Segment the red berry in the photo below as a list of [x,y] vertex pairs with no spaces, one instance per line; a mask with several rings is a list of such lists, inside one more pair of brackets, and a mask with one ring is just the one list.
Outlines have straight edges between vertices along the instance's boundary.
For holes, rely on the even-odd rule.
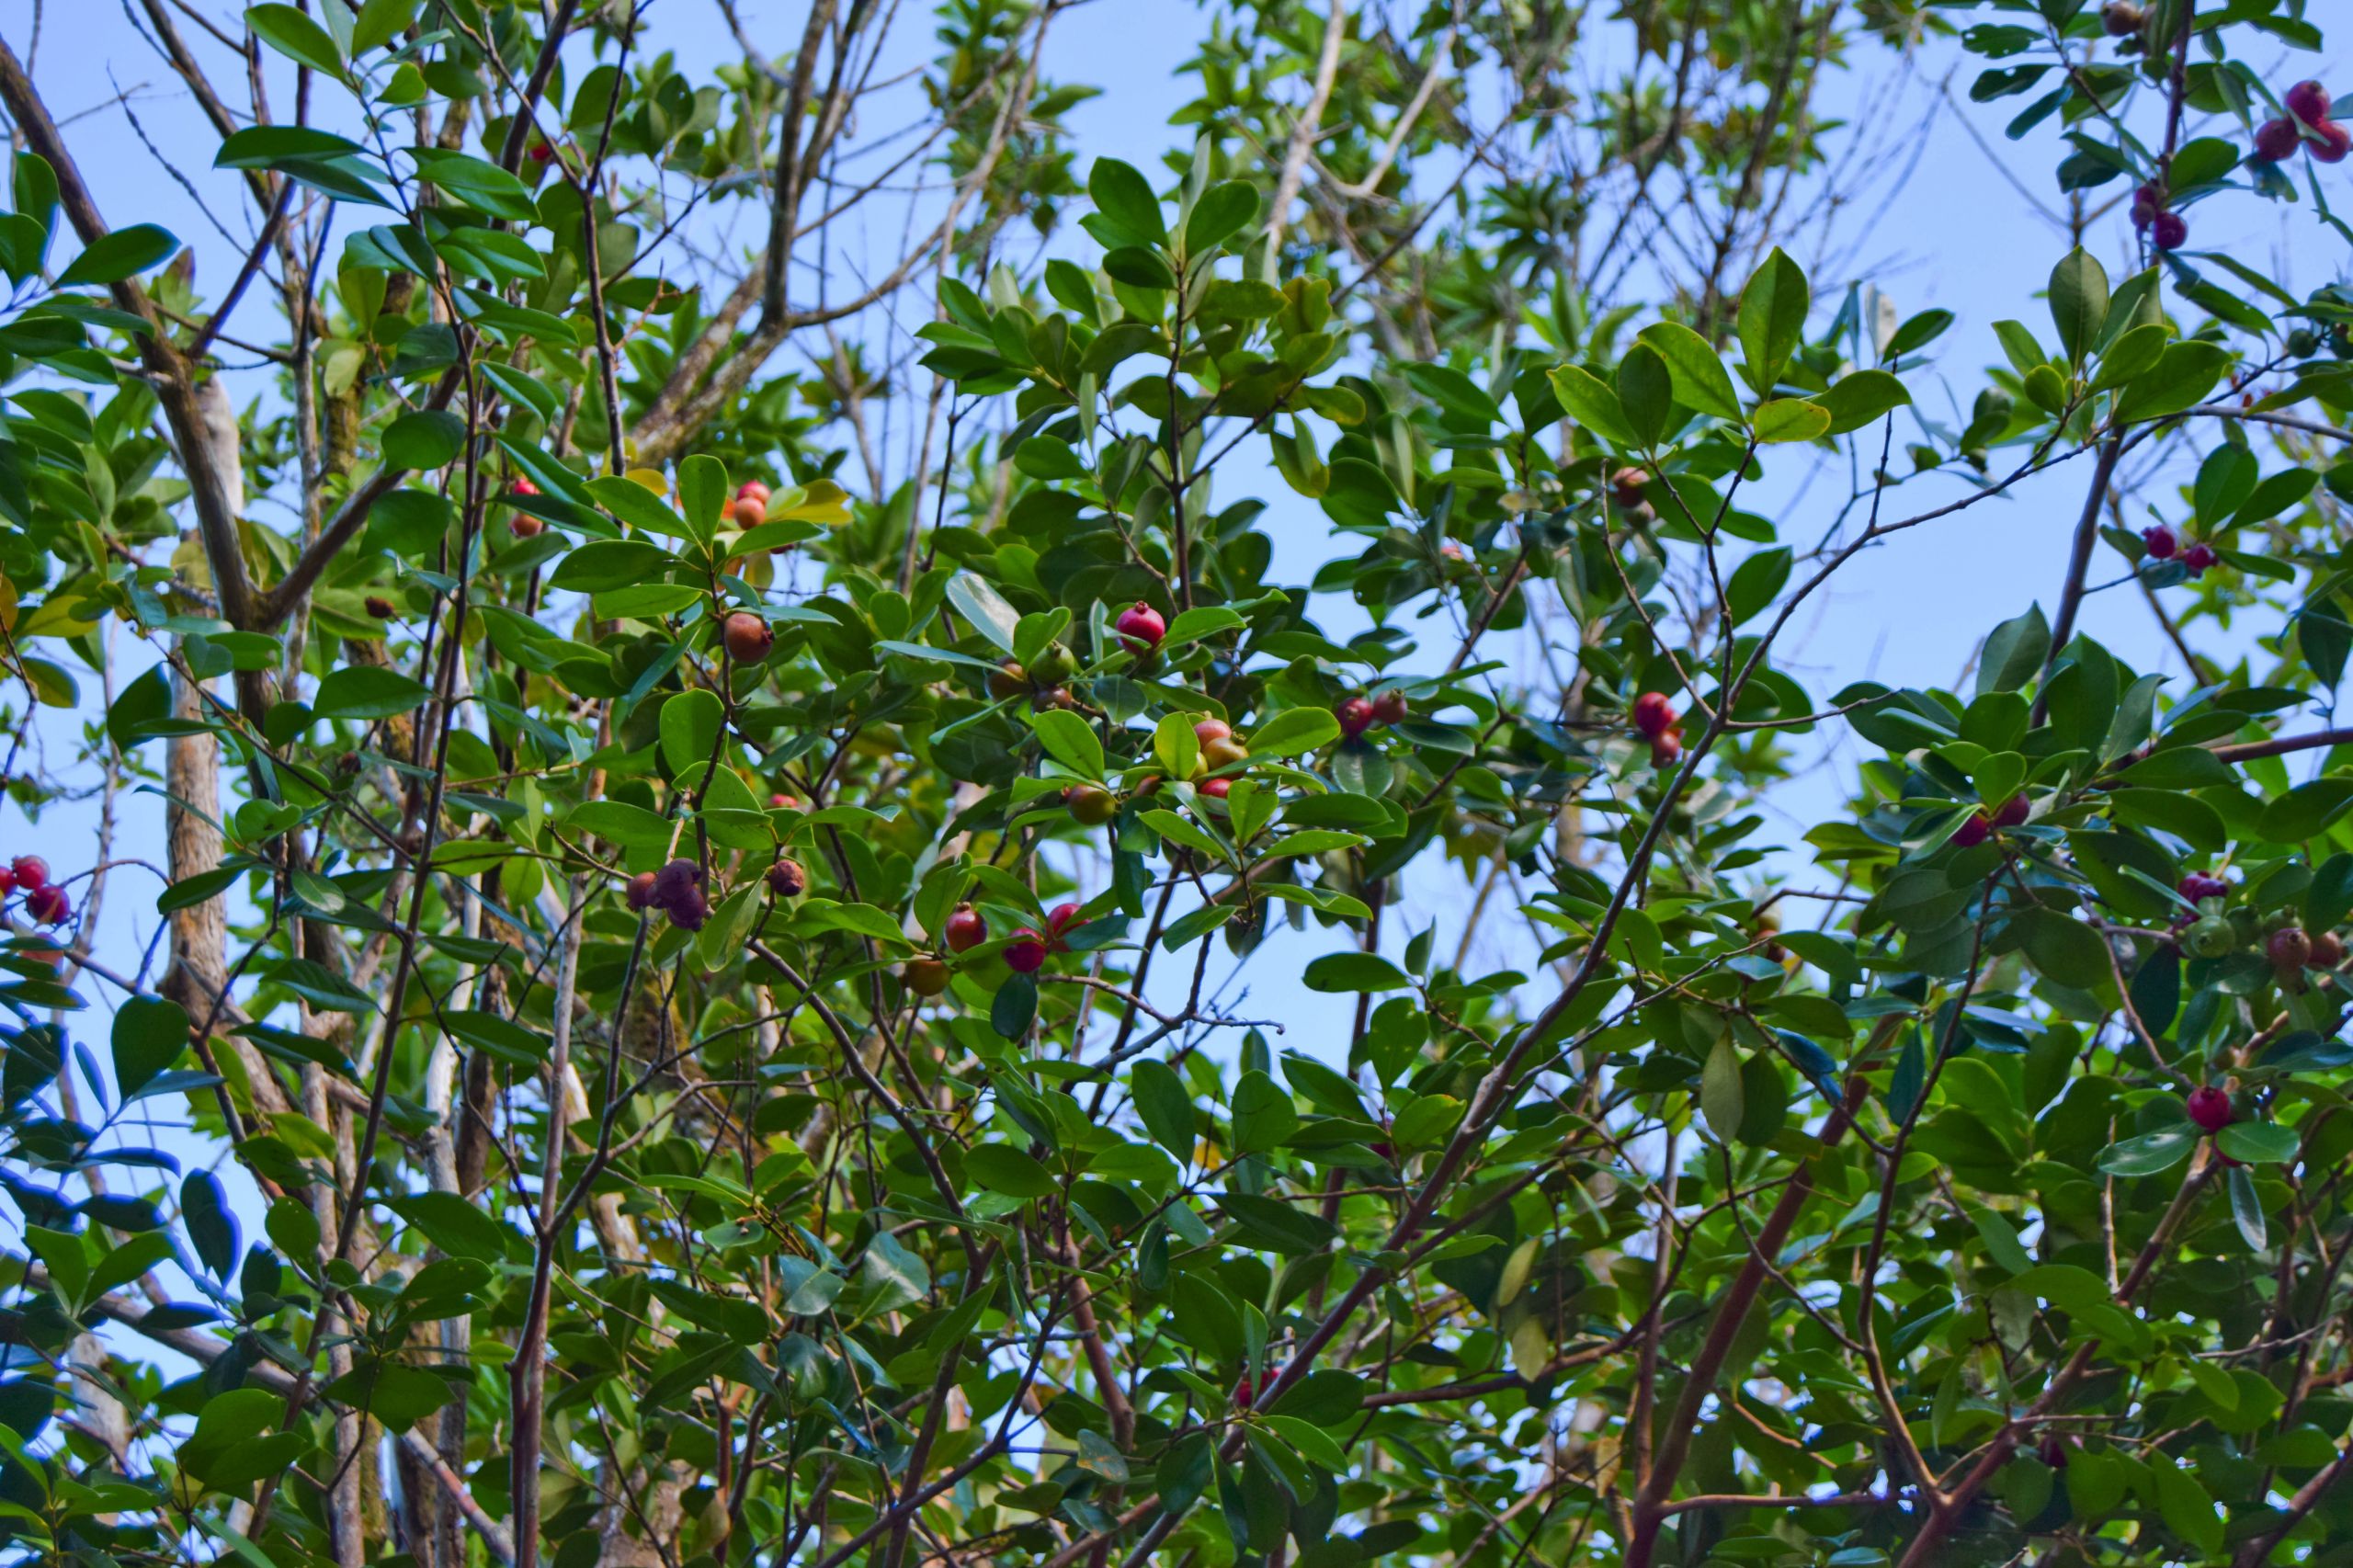
[[551,144],[543,141],[536,141],[528,148],[528,156],[535,163],[545,164],[551,161],[555,153]]
[[1212,742],[1230,739],[1233,732],[1230,726],[1222,721],[1211,718],[1198,722],[1194,727],[1197,742],[1205,745]]
[[2255,132],[2252,157],[2260,162],[2277,163],[2286,159],[2296,151],[2301,142],[2299,128],[2292,119],[2282,118],[2265,121]]
[[1233,1409],[1245,1410],[1251,1407],[1256,1392],[1253,1380],[1245,1373],[1238,1381],[1232,1393],[1231,1400]]
[[1115,622],[1115,631],[1132,644],[1141,644],[1141,652],[1156,648],[1165,636],[1167,624],[1159,612],[1146,602],[1138,601],[1120,614]]
[[1345,736],[1352,740],[1358,737],[1376,722],[1373,703],[1359,696],[1347,698],[1338,705],[1335,713]]
[[779,858],[766,872],[768,888],[779,897],[795,897],[805,892],[808,882],[806,870],[796,861],[789,858]]
[[545,526],[541,519],[529,514],[517,512],[509,520],[509,528],[514,537],[520,539],[529,539],[536,537],[541,533]]
[[627,889],[627,902],[632,910],[642,911],[652,907],[657,878],[654,871],[640,872],[631,878]]
[[1373,699],[1373,715],[1376,722],[1383,725],[1392,725],[1402,721],[1408,713],[1408,701],[1402,690],[1393,687],[1381,693]]
[[1637,730],[1654,741],[1675,726],[1675,716],[1671,700],[1665,693],[1658,691],[1644,691],[1636,698],[1632,710],[1632,718]]
[[29,892],[26,898],[26,909],[29,917],[38,924],[51,926],[63,924],[71,915],[70,902],[64,889],[54,885],[44,885]]
[[984,918],[970,903],[957,905],[946,922],[942,937],[950,950],[960,952],[969,950],[988,939],[988,927]]
[[1072,926],[1079,923],[1083,906],[1074,902],[1065,902],[1055,906],[1047,915],[1047,931],[1057,938]]
[[738,528],[748,530],[761,526],[767,519],[766,499],[756,495],[744,495],[735,499],[729,507],[729,517]]
[[2177,884],[2177,890],[2182,897],[2193,903],[2205,899],[2226,897],[2230,891],[2228,882],[2222,878],[2200,872],[2192,872],[2184,876]]
[[541,494],[534,483],[527,477],[518,477],[513,481],[509,487],[509,494],[518,496],[536,496]]
[[2209,568],[2218,564],[2219,556],[2210,545],[2201,541],[2191,545],[2182,555],[2182,561],[2191,577],[2197,577]]
[[2011,796],[1994,814],[1994,825],[2002,828],[2015,827],[2023,824],[2030,815],[2032,805],[2023,794]]
[[2163,524],[2157,524],[2143,530],[2141,535],[2146,552],[2153,559],[2161,561],[2172,559],[2178,550],[2178,538],[2170,528]]
[[2163,187],[2154,182],[2147,182],[2136,187],[2131,207],[2131,215],[2136,229],[2146,230],[2164,210],[2165,203],[2165,193]]
[[2344,161],[2353,147],[2353,131],[2340,122],[2325,121],[2314,127],[2317,142],[2310,146],[2311,155],[2319,162],[2332,165]]
[[2331,94],[2316,81],[2305,80],[2292,85],[2283,94],[2282,102],[2289,113],[2316,127],[2326,120],[2331,104]]
[[740,484],[735,494],[735,499],[755,498],[765,506],[772,497],[772,491],[768,485],[754,478]]
[[0,898],[4,898],[17,890],[17,881],[13,869],[0,865]]
[[2267,956],[2273,968],[2284,974],[2291,974],[2303,969],[2313,958],[2313,944],[2308,934],[2300,927],[2289,926],[2270,934],[2266,945]]
[[1031,927],[1024,926],[1016,929],[1002,954],[1008,968],[1019,973],[1033,973],[1041,967],[1047,956],[1046,945],[1040,934]]
[[36,854],[15,858],[10,867],[17,887],[28,892],[39,891],[49,883],[50,869],[45,859]]
[[1994,823],[1984,812],[1973,812],[1951,835],[1950,843],[1964,848],[1974,847],[1984,843],[1993,832]]
[[2167,210],[2155,213],[2152,225],[2152,242],[2158,250],[2174,250],[2186,243],[2188,232],[2186,221],[2179,213]]
[[2333,970],[2344,962],[2346,951],[2344,942],[2333,932],[2321,932],[2312,936],[2310,962],[2313,967]]
[[1213,778],[1203,780],[1196,789],[1199,794],[1222,801],[1229,796],[1232,780],[1226,778]]
[[370,618],[380,620],[390,620],[396,613],[395,607],[387,599],[379,596],[368,596],[363,602],[366,612]]
[[1669,728],[1663,733],[1654,738],[1652,748],[1652,758],[1654,767],[1665,767],[1678,760],[1682,753],[1682,733],[1679,728]]
[[2217,1132],[2234,1120],[2234,1110],[2229,1094],[2218,1086],[2209,1085],[2198,1087],[2187,1096],[2186,1108],[2188,1119],[2207,1133]]
[[773,649],[774,633],[763,618],[747,611],[738,611],[729,615],[723,623],[722,637],[729,657],[738,664],[756,664],[765,660]]

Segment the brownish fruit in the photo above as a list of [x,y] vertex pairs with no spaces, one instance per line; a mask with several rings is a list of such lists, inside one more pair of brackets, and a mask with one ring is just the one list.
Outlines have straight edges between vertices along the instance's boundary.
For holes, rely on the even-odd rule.
[[958,905],[948,918],[943,934],[946,944],[953,952],[964,952],[988,940],[988,928],[984,918],[970,903]]
[[733,501],[730,509],[732,518],[737,528],[747,530],[759,526],[767,520],[766,501],[757,495],[741,495]]
[[1119,805],[1116,797],[1109,791],[1097,786],[1085,785],[1074,787],[1065,791],[1065,801],[1074,819],[1086,825],[1100,825],[1108,822],[1116,813]]
[[951,971],[946,962],[935,957],[924,957],[909,960],[904,968],[903,977],[909,989],[917,994],[929,997],[942,994],[950,983]]
[[806,891],[808,881],[805,869],[795,860],[789,858],[780,858],[773,863],[767,872],[767,881],[771,892],[783,898],[797,897]]
[[738,664],[756,664],[765,661],[775,644],[773,631],[763,619],[747,611],[737,611],[727,616],[722,628],[723,640],[729,657]]
[[393,618],[396,612],[392,604],[387,598],[370,595],[364,600],[364,607],[369,616],[379,620],[388,620]]
[[529,513],[517,512],[508,519],[511,534],[519,540],[538,537],[544,529],[545,525],[541,519]]
[[1029,689],[1026,673],[1018,664],[1007,660],[987,677],[987,686],[990,695],[1001,699],[1017,697]]

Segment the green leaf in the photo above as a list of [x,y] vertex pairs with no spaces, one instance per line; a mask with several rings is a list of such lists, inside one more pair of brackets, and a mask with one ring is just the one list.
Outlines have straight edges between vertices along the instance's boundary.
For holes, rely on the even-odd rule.
[[880,1230],[869,1241],[858,1272],[858,1315],[862,1321],[915,1304],[930,1295],[932,1282],[928,1267],[919,1256],[906,1248],[888,1230]]
[[585,488],[598,506],[620,521],[645,531],[680,539],[697,539],[696,531],[654,490],[631,478],[610,475],[589,480]]
[[112,284],[163,264],[181,248],[175,236],[156,224],[141,223],[108,233],[86,246],[56,279],[60,290],[88,284]]
[[1229,1190],[1218,1196],[1219,1207],[1266,1248],[1290,1256],[1311,1255],[1327,1250],[1339,1234],[1336,1226],[1313,1212],[1285,1202],[1256,1195]]
[[719,460],[703,453],[688,457],[679,467],[678,492],[692,538],[706,541],[714,537],[723,523],[731,499],[727,470]]
[[1147,1058],[1137,1061],[1131,1070],[1131,1087],[1137,1112],[1156,1142],[1182,1162],[1190,1162],[1195,1147],[1195,1116],[1191,1098],[1176,1071],[1158,1060]]
[[1647,345],[1637,343],[1621,357],[1615,377],[1615,387],[1626,421],[1643,446],[1654,446],[1666,432],[1674,401],[1672,379],[1664,357]]
[[1792,571],[1793,551],[1786,545],[1758,551],[1743,560],[1726,585],[1726,599],[1732,624],[1743,624],[1771,605],[1786,585]]
[[494,1266],[507,1257],[511,1242],[519,1248],[519,1241],[510,1228],[455,1193],[424,1192],[390,1199],[385,1203],[441,1252],[453,1257],[471,1257]]
[[2110,296],[2109,281],[2100,263],[2079,244],[2054,267],[2048,283],[2049,302],[2063,350],[2072,364],[2082,364],[2108,316]]
[[1728,1032],[1718,1037],[1702,1069],[1699,1105],[1709,1128],[1721,1142],[1731,1143],[1737,1132],[1744,1116],[1745,1101],[1741,1058]]
[[2050,652],[2051,631],[2038,603],[2024,613],[1998,625],[1987,639],[1980,655],[1974,690],[1978,696],[2019,690],[2040,672]]
[[422,409],[403,415],[387,426],[381,446],[385,463],[391,468],[424,471],[437,470],[455,461],[463,449],[466,428],[463,419],[448,410]]
[[409,712],[423,703],[430,693],[423,684],[395,670],[378,665],[352,665],[331,672],[320,681],[312,703],[313,712],[321,719],[376,721]]
[[1873,422],[1888,412],[1912,403],[1909,392],[1896,377],[1881,369],[1863,369],[1846,375],[1813,401],[1830,411],[1831,418],[1825,433],[1831,435],[1844,434]]
[[1111,158],[1097,158],[1089,172],[1088,190],[1098,213],[1142,245],[1158,246],[1165,244],[1166,234],[1157,199],[1145,177],[1129,164]]
[[2104,1174],[2132,1177],[2153,1176],[2167,1171],[2187,1159],[2201,1136],[2195,1128],[2185,1125],[2120,1141],[2109,1146],[2097,1157],[2096,1167]]
[[1812,440],[1827,433],[1834,420],[1831,409],[1820,403],[1801,399],[1779,399],[1763,403],[1751,418],[1751,430],[1758,443],[1768,444]]
[[674,774],[682,773],[688,767],[710,762],[726,722],[725,705],[716,693],[699,687],[675,694],[661,706],[658,725],[663,759]]
[[1243,1074],[1233,1095],[1233,1127],[1238,1153],[1262,1152],[1281,1146],[1299,1123],[1289,1090],[1277,1083],[1267,1073],[1255,1069]]
[[494,218],[527,223],[535,221],[539,213],[529,188],[519,177],[483,159],[451,150],[419,146],[408,150],[417,165],[419,177],[463,203]]
[[1302,978],[1309,990],[1326,992],[1376,992],[1411,988],[1412,978],[1390,960],[1376,954],[1356,951],[1324,955],[1309,962]]
[[1029,722],[1047,755],[1083,778],[1099,781],[1105,775],[1105,756],[1100,740],[1087,722],[1075,713],[1062,709],[1051,709],[1029,714]]
[[1694,330],[1678,323],[1660,322],[1644,328],[1637,337],[1662,356],[1670,370],[1675,399],[1699,413],[1735,423],[1743,417],[1737,390],[1714,347]]
[[2301,1147],[2301,1137],[2294,1129],[2273,1122],[2242,1121],[2224,1127],[2215,1139],[2221,1153],[2247,1165],[2288,1163],[2294,1160]]
[[1034,977],[1022,973],[1013,973],[1002,983],[992,1001],[991,1026],[1002,1039],[1017,1040],[1028,1032],[1037,1015],[1038,989]]
[[2257,829],[2263,837],[2276,843],[2295,843],[2319,836],[2353,809],[2353,777],[2319,778],[2294,788],[2264,806]]
[[663,548],[641,540],[599,540],[588,541],[572,550],[559,562],[548,581],[551,587],[568,591],[591,593],[665,580],[674,558]]
[[135,996],[125,1001],[117,1013],[111,1034],[111,1052],[118,1094],[126,1102],[137,1096],[140,1090],[180,1058],[189,1046],[189,1019],[180,1005],[166,999]]
[[1639,445],[1616,392],[1581,367],[1564,364],[1547,372],[1555,397],[1571,418],[1614,446],[1631,449]]
[[1299,756],[1316,751],[1340,738],[1341,729],[1332,711],[1318,707],[1288,708],[1271,717],[1247,736],[1247,748],[1254,756]]
[[1743,290],[1738,315],[1738,335],[1744,356],[1743,373],[1752,388],[1761,395],[1768,394],[1801,340],[1810,304],[1810,288],[1802,269],[1777,246],[1752,276]]
[[[1254,185],[1233,179],[1210,187],[1197,201],[1185,225],[1185,251],[1188,258],[1197,258],[1220,243],[1251,224],[1258,214],[1259,196]],[[1154,216],[1158,217],[1155,202]]]
[[266,44],[298,63],[339,78],[344,73],[344,62],[329,32],[293,5],[274,3],[252,6],[245,13],[246,24]]
[[1027,1153],[1005,1144],[981,1144],[964,1152],[963,1160],[966,1174],[985,1189],[1026,1199],[1042,1198],[1059,1190],[1059,1185],[1044,1165]]

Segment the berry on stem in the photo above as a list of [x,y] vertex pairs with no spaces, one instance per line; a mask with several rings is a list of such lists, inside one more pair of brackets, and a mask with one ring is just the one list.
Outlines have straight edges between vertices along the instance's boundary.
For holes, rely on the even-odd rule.
[[2313,944],[2309,935],[2300,927],[2287,926],[2271,934],[2266,942],[2266,955],[2274,970],[2283,975],[2290,975],[2301,971],[2313,958]]
[[1108,822],[1118,810],[1117,798],[1108,790],[1096,785],[1080,785],[1065,790],[1064,799],[1074,819],[1087,826],[1100,825]]
[[1377,722],[1373,703],[1360,696],[1347,698],[1336,708],[1335,713],[1344,735],[1350,740],[1358,738]]
[[2217,1085],[2206,1085],[2194,1089],[2187,1097],[2185,1107],[2188,1119],[2209,1134],[2219,1131],[2234,1120],[2234,1109],[2229,1094]]
[[2186,219],[2179,213],[2168,210],[2156,213],[2152,221],[2152,241],[2156,249],[2168,251],[2176,249],[2186,243],[2188,232]]
[[2283,107],[2293,116],[2308,124],[2318,126],[2326,120],[2331,104],[2331,94],[2316,80],[2304,80],[2290,85],[2282,96]]
[[543,531],[545,525],[541,519],[529,513],[517,512],[511,517],[508,523],[510,533],[519,540],[537,537]]
[[2022,793],[2007,799],[1993,815],[1994,825],[1999,828],[2008,828],[2021,825],[2027,822],[2031,812],[2031,803]]
[[2293,119],[2280,118],[2266,121],[2258,127],[2254,135],[2252,155],[2258,162],[2279,163],[2290,156],[2301,144],[2301,132]]
[[1953,833],[1950,841],[1953,845],[1965,848],[1974,847],[1986,842],[1993,833],[1995,824],[1993,819],[1981,811],[1969,816]]
[[2169,526],[2160,523],[2143,529],[2141,535],[2146,553],[2154,560],[2162,561],[2172,559],[2177,552],[2179,546],[2178,537]]
[[2349,152],[2353,152],[2353,131],[2341,122],[2324,121],[2313,127],[2316,139],[2309,148],[2312,156],[2318,162],[2332,165],[2344,161]]
[[45,859],[37,855],[28,855],[16,858],[9,866],[17,887],[27,892],[36,892],[49,884],[50,868]]
[[936,957],[924,957],[909,960],[904,968],[903,978],[910,990],[922,996],[937,996],[944,993],[949,983],[951,971],[948,964]]
[[774,632],[761,617],[747,611],[736,611],[727,616],[722,628],[723,641],[730,658],[739,664],[757,664],[767,659],[774,645]]
[[37,924],[54,926],[64,923],[71,914],[70,901],[64,890],[55,885],[45,885],[28,892],[25,903],[28,915]]
[[1198,721],[1194,727],[1195,735],[1199,743],[1205,745],[1214,741],[1229,740],[1233,733],[1231,727],[1223,721],[1212,718]]
[[1115,622],[1115,631],[1141,652],[1148,652],[1157,647],[1166,635],[1166,622],[1158,611],[1146,602],[1139,600],[1120,614]]
[[1665,693],[1658,691],[1644,691],[1638,696],[1632,707],[1632,722],[1641,733],[1655,741],[1676,726],[1672,701]]
[[1002,954],[1008,968],[1018,973],[1033,973],[1042,966],[1047,956],[1047,946],[1041,935],[1032,927],[1023,926],[1016,929]]
[[2180,558],[2191,577],[2200,576],[2204,571],[2219,563],[2219,556],[2210,544],[2201,541],[2190,545]]
[[957,906],[945,923],[943,937],[947,946],[954,952],[965,952],[987,940],[989,935],[986,921],[971,903],[963,903]]
[[767,885],[773,893],[783,898],[797,897],[807,890],[808,881],[806,870],[797,861],[790,858],[780,858],[772,864],[766,874]]
[[1392,725],[1402,721],[1409,713],[1408,701],[1402,690],[1393,687],[1382,692],[1372,700],[1373,717],[1381,725]]

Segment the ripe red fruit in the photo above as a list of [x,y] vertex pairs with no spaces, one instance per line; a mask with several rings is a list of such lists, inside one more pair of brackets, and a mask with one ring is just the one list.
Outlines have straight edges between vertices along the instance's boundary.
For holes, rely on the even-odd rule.
[[551,144],[544,141],[536,141],[529,147],[527,154],[532,162],[544,165],[551,161],[554,155],[554,150]]
[[2198,1087],[2186,1097],[2185,1108],[2189,1119],[2206,1132],[2212,1133],[2230,1124],[2234,1118],[2231,1098],[2227,1092],[2217,1086],[2209,1085]]
[[1029,689],[1029,683],[1023,667],[1016,662],[1006,660],[987,676],[987,688],[991,696],[1000,699],[1010,699],[1020,695]]
[[627,901],[631,909],[641,912],[652,907],[657,878],[654,872],[645,871],[632,877],[627,887]]
[[13,870],[6,867],[0,865],[0,898],[4,898],[17,890],[17,881]]
[[2326,120],[2331,104],[2331,95],[2318,81],[2305,80],[2293,85],[2282,96],[2283,105],[2290,114],[2315,127]]
[[2178,538],[2170,528],[2163,524],[2157,524],[2143,530],[2141,536],[2147,553],[2152,559],[2161,561],[2172,559],[2178,551]]
[[2181,559],[2190,576],[2197,577],[2209,568],[2219,563],[2219,556],[2210,545],[2201,541],[2191,545],[2183,554]]
[[745,481],[735,491],[735,499],[756,498],[764,506],[772,497],[772,492],[769,486],[757,479]]
[[2188,232],[2186,221],[2178,212],[2162,211],[2155,214],[2152,223],[2152,237],[2154,246],[2160,250],[2174,250],[2186,243]]
[[1141,644],[1142,652],[1156,648],[1165,636],[1167,624],[1159,612],[1147,603],[1139,601],[1120,614],[1115,622],[1115,630],[1132,644]]
[[2227,897],[2230,884],[2222,878],[2202,872],[2191,872],[2180,879],[2176,889],[2182,897],[2193,903],[2209,898]]
[[2278,163],[2290,156],[2302,142],[2299,129],[2292,119],[2282,118],[2265,121],[2255,132],[2253,142],[2253,158],[2262,162]]
[[529,514],[517,512],[509,520],[510,532],[517,539],[529,539],[536,537],[543,531],[545,526],[541,519]]
[[2002,828],[2015,827],[2022,824],[2030,817],[2031,802],[2020,793],[2007,799],[1994,814],[1994,825]]
[[1245,1373],[1238,1381],[1232,1392],[1231,1402],[1236,1410],[1246,1410],[1251,1407],[1256,1392],[1253,1379]]
[[49,884],[50,868],[45,859],[36,855],[28,855],[16,858],[9,866],[17,887],[27,892],[36,892]]
[[509,486],[509,494],[520,496],[536,496],[542,494],[533,482],[527,477],[518,477],[513,481]]
[[1197,741],[1205,745],[1211,742],[1230,739],[1233,733],[1230,725],[1220,720],[1211,718],[1197,722],[1194,727]]
[[1682,733],[1678,727],[1669,729],[1653,739],[1652,756],[1654,767],[1663,768],[1676,763],[1682,755]]
[[1041,967],[1047,956],[1046,944],[1040,934],[1031,927],[1024,926],[1016,929],[1002,954],[1008,968],[1018,973],[1032,973]]
[[28,915],[35,923],[49,926],[56,926],[63,923],[71,914],[70,902],[64,889],[52,885],[46,885],[28,892],[25,903]]
[[724,621],[722,631],[723,641],[730,658],[740,664],[756,664],[766,660],[773,647],[774,634],[767,622],[757,615],[745,611],[738,611],[729,615]]
[[1350,697],[1340,703],[1334,711],[1345,736],[1352,740],[1358,737],[1376,722],[1373,704],[1362,697]]
[[768,887],[779,897],[796,897],[807,890],[808,881],[806,871],[797,861],[788,858],[780,858],[771,865],[766,875]]
[[379,596],[368,596],[364,601],[365,611],[370,618],[380,620],[388,620],[393,618],[396,612],[393,605],[387,599]]
[[2266,949],[2267,957],[2274,969],[2285,975],[2299,971],[2310,962],[2313,955],[2313,944],[2308,934],[2300,927],[2289,926],[2272,933],[2267,940]]
[[754,495],[744,495],[736,498],[731,505],[730,515],[736,527],[746,530],[761,526],[767,520],[766,499]]
[[2310,145],[2311,155],[2319,162],[2332,165],[2344,161],[2349,151],[2353,151],[2353,131],[2341,122],[2325,121],[2313,128],[2317,137],[2317,142]]
[[1409,710],[1407,699],[1401,689],[1392,688],[1382,692],[1372,700],[1373,713],[1376,722],[1384,725],[1393,725],[1405,718]]
[[800,809],[802,804],[797,796],[788,793],[777,792],[769,796],[769,804],[772,809]]
[[1203,781],[1196,788],[1199,794],[1221,801],[1225,800],[1229,795],[1232,780],[1225,778],[1213,778]]
[[1615,502],[1622,508],[1630,509],[1643,504],[1644,488],[1651,477],[1648,472],[1639,467],[1626,466],[1614,471],[1609,481]]
[[1065,902],[1055,906],[1047,915],[1047,932],[1057,938],[1080,920],[1083,906],[1074,902]]
[[988,939],[988,928],[984,918],[970,903],[957,905],[945,923],[943,937],[948,947],[955,952],[965,952]]
[[1972,813],[1951,835],[1950,843],[1964,848],[1974,847],[1984,843],[1990,836],[1994,828],[1994,821],[1982,812]]
[[1637,696],[1632,708],[1632,722],[1641,733],[1655,741],[1675,726],[1675,715],[1671,700],[1665,693],[1658,691],[1645,691]]
[[2310,965],[2316,968],[2334,970],[2344,961],[2346,951],[2343,942],[2334,932],[2321,932],[2311,936]]
[[2165,194],[2163,187],[2154,182],[2146,182],[2136,187],[2131,206],[2131,216],[2136,230],[2146,230],[2165,207]]
[[904,968],[903,976],[909,989],[920,995],[934,996],[941,994],[948,987],[951,974],[949,967],[940,959],[926,957],[909,960]]

